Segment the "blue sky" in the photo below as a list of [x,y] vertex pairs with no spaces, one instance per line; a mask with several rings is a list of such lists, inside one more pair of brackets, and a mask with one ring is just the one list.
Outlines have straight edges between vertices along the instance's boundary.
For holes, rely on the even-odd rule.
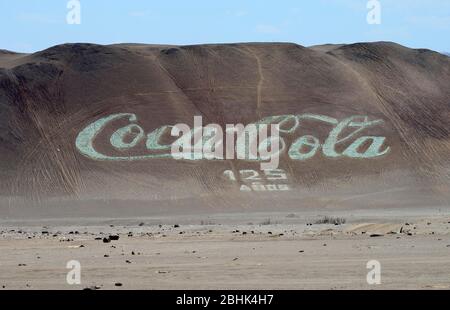
[[81,25],[70,25],[66,23],[67,7],[68,0],[0,0],[0,48],[24,52],[34,52],[58,44],[70,42],[87,42],[103,44],[118,43],[131,43],[188,44],[267,41],[293,42],[306,46],[328,43],[348,43],[366,41],[394,41],[410,47],[421,48],[429,48],[441,52],[450,50],[450,0],[380,0],[382,10],[381,25],[369,25],[366,20],[367,12],[367,0],[167,0],[79,0],[81,4]]

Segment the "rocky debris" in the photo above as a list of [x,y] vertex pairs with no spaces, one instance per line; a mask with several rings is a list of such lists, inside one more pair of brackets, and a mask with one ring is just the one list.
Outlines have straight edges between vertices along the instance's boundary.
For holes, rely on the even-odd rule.
[[119,240],[119,235],[110,235],[109,238],[111,241],[115,241]]
[[87,287],[82,290],[98,290],[102,288],[99,286],[89,286],[91,287]]
[[103,243],[110,243],[111,241],[115,241],[119,240],[119,235],[109,235],[108,237],[104,237],[103,239]]
[[385,235],[381,234],[373,233],[374,234],[370,234],[371,239],[372,238],[377,237],[382,237]]

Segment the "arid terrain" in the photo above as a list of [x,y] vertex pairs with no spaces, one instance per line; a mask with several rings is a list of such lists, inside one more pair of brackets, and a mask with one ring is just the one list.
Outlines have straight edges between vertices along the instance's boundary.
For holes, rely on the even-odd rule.
[[[189,217],[177,217],[145,219],[141,223],[134,220],[107,220],[99,222],[84,220],[82,226],[67,222],[56,224],[48,220],[44,226],[32,226],[28,223],[4,223],[1,240],[0,289],[282,289],[450,289],[450,213],[436,210],[429,213],[427,219],[421,212],[412,212],[406,218],[403,210],[375,214],[357,213],[346,218],[336,217],[331,220],[347,220],[343,225],[319,224],[324,216],[274,213],[255,214],[251,217],[246,214],[220,214],[197,221]],[[66,263],[75,259],[81,263],[81,285],[69,285],[66,281]],[[369,285],[366,278],[370,270],[366,266],[370,260],[377,260],[381,267],[381,285]],[[110,236],[119,236],[118,240],[109,241]]]
[[[249,43],[179,46],[132,44],[103,45],[85,44],[63,44],[30,55],[0,50],[0,289],[30,288],[99,289],[115,288],[182,289],[235,288],[286,289],[309,288],[344,289],[413,288],[450,289],[450,57],[430,50],[412,49],[390,42],[305,47],[289,43]],[[170,156],[170,127],[181,122],[192,125],[194,116],[202,116],[204,124],[279,123],[282,143],[279,170],[262,171],[258,160],[176,160]],[[82,285],[71,286],[66,283],[67,261],[79,260],[82,267]],[[378,260],[382,268],[382,285],[367,285],[367,261]],[[119,240],[108,240],[118,234]]]

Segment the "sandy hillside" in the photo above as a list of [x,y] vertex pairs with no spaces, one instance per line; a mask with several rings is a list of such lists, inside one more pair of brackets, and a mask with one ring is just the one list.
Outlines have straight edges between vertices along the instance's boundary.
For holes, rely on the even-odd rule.
[[[333,210],[350,209],[447,207],[449,199],[449,146],[450,58],[429,50],[414,50],[392,43],[380,42],[307,47],[284,43],[261,43],[185,46],[170,46],[127,44],[106,46],[86,44],[59,45],[33,54],[18,54],[6,51],[0,51],[0,213],[6,218],[98,217],[132,217],[230,211]],[[242,160],[219,160],[177,161],[169,157],[167,147],[173,140],[165,127],[182,122],[192,125],[194,115],[203,115],[204,122],[221,124],[254,123],[272,117],[269,122],[281,124],[284,146],[279,169],[275,177],[260,170],[260,163]],[[108,122],[91,136],[82,134],[91,125],[108,118]],[[120,145],[111,142],[114,133],[124,128],[129,131]],[[336,137],[338,142],[330,146],[330,136],[340,123],[343,127]],[[303,136],[317,148],[294,146]]]

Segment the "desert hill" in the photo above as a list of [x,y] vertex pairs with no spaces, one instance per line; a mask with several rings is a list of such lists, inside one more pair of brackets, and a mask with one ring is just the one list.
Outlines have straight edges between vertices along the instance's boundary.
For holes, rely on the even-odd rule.
[[[450,58],[431,50],[411,49],[394,43],[380,42],[306,47],[288,43],[255,43],[177,46],[126,44],[104,46],[89,44],[63,44],[32,54],[21,54],[0,50],[0,208],[35,205],[55,206],[68,205],[84,210],[84,214],[95,214],[95,205],[106,206],[122,214],[136,210],[203,210],[329,208],[377,208],[427,206],[448,206],[450,195]],[[290,116],[274,120],[283,120],[285,149],[281,156],[280,168],[284,176],[270,177],[259,171],[259,163],[240,160],[220,160],[178,161],[164,156],[140,160],[97,160],[84,155],[76,146],[77,137],[86,127],[100,119],[128,112],[128,117],[117,118],[96,135],[92,145],[99,152],[113,158],[165,154],[168,150],[147,148],[144,139],[128,150],[114,150],[109,139],[116,130],[135,122],[144,130],[146,136],[162,126],[180,123],[192,124],[194,115],[202,115],[204,123],[231,124],[254,123],[271,116]],[[355,123],[377,121],[351,139],[336,145],[334,157],[321,150],[334,126],[308,117],[297,119],[299,115],[321,115],[340,122],[353,116]],[[363,136],[384,138],[379,154],[370,158],[357,158],[342,155],[357,138]],[[321,144],[316,154],[307,160],[294,160],[289,149],[297,139],[306,135],[316,137]],[[357,151],[362,154],[371,147],[366,142]],[[168,134],[160,136],[161,145],[168,145]]]

